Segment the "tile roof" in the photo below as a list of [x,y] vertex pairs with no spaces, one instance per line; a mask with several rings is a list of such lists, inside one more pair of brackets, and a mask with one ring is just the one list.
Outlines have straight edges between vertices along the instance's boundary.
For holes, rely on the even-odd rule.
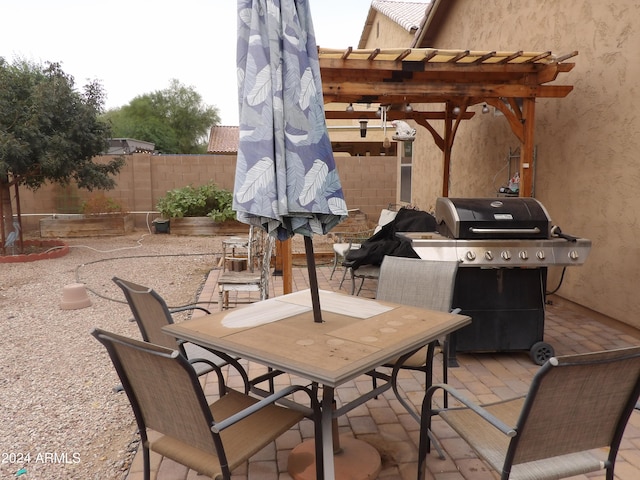
[[207,153],[228,154],[236,154],[238,150],[239,134],[239,126],[213,126],[211,129]]
[[371,7],[389,18],[408,31],[412,33],[419,29],[431,1],[432,0],[419,2],[415,1],[411,2],[382,0],[373,0]]

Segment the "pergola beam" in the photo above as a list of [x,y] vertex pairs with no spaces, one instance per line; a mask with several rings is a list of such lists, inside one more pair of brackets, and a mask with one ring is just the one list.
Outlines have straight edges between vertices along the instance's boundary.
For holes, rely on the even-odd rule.
[[364,80],[358,82],[345,80],[346,81],[323,81],[323,91],[325,95],[337,102],[352,103],[375,103],[368,101],[373,97],[377,98],[377,103],[387,104],[400,103],[440,103],[457,100],[461,98],[475,97],[485,100],[489,98],[562,98],[568,95],[574,87],[563,85],[542,86],[528,85],[494,84],[479,85],[436,83],[377,83]]
[[[410,119],[415,121],[420,124],[424,120],[444,120],[446,117],[446,111],[436,111],[423,112],[414,110],[411,114],[400,110],[387,110],[386,119],[390,121],[395,120],[405,120]],[[368,120],[381,118],[373,111],[359,111],[351,112],[343,111],[329,110],[324,112],[327,119],[340,119],[353,120],[366,119]],[[475,112],[469,111],[465,111],[461,117],[466,120],[474,118]]]

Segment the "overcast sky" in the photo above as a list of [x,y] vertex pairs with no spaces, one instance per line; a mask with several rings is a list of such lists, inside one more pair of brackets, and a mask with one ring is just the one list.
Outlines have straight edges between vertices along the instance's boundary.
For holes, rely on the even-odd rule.
[[[100,80],[107,94],[107,109],[126,105],[136,96],[168,88],[170,79],[175,78],[200,93],[205,103],[219,108],[222,125],[237,125],[238,121],[235,66],[236,0],[182,0],[175,2],[151,2],[146,0],[0,0],[0,56],[11,62],[16,56],[39,62],[60,62],[64,71],[73,76],[79,87],[94,79]],[[310,0],[317,42],[322,47],[340,48],[357,47],[372,0]]]

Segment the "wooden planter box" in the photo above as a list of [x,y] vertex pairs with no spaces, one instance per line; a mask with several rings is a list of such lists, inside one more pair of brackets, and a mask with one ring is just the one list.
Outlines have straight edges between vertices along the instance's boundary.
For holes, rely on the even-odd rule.
[[247,235],[249,231],[249,225],[233,220],[229,220],[219,223],[214,221],[208,217],[189,217],[175,218],[170,218],[170,233],[174,235],[209,236],[218,235]]
[[134,223],[132,215],[110,214],[102,215],[59,215],[54,218],[46,218],[40,220],[40,236],[43,238],[61,238],[80,237],[113,236],[124,235],[134,230]]

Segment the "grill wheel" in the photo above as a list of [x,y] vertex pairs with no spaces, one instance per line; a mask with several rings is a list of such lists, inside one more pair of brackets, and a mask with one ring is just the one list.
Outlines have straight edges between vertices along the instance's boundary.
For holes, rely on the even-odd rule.
[[537,342],[531,347],[530,352],[530,357],[532,361],[538,365],[542,365],[550,358],[554,356],[555,352],[552,346],[545,342]]

